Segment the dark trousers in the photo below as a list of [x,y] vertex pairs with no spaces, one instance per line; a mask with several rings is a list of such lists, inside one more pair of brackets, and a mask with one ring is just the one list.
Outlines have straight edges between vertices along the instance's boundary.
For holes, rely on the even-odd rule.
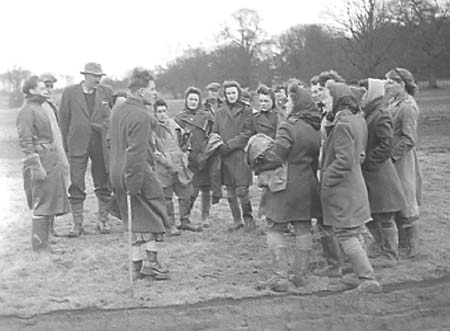
[[197,198],[200,192],[201,192],[201,207],[202,219],[204,219],[208,217],[210,212],[211,200],[211,190],[210,186],[199,186],[194,183],[193,187],[193,191],[191,197],[191,209],[192,209]]
[[81,203],[85,200],[86,196],[85,176],[87,168],[88,160],[91,159],[91,173],[94,184],[94,191],[99,201],[105,202],[109,202],[111,198],[111,191],[108,173],[106,170],[100,134],[93,132],[91,136],[87,152],[83,155],[79,156],[70,156],[69,162],[70,164],[70,180],[71,182],[68,191],[71,204]]
[[190,199],[192,191],[191,183],[187,186],[180,184],[178,180],[174,180],[174,184],[170,186],[163,188],[167,212],[171,225],[175,225],[175,213],[173,201],[173,196],[174,192],[178,199],[179,213],[180,221],[189,221],[191,210],[191,201]]

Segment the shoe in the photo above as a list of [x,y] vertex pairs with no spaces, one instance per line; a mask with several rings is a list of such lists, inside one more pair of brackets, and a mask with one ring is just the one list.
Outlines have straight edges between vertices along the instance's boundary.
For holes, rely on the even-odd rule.
[[166,230],[166,236],[168,237],[179,236],[181,235],[181,231],[180,231],[174,226],[172,226]]
[[373,279],[363,280],[362,282],[356,289],[356,291],[361,291],[367,293],[377,294],[382,292],[382,288],[380,284],[377,280]]
[[78,223],[73,225],[67,236],[70,238],[76,238],[80,236],[85,233],[85,231],[82,225]]
[[140,273],[145,276],[149,276],[156,280],[167,280],[169,277],[169,271],[161,265],[158,261],[157,256],[157,252],[153,251],[147,251],[147,259],[143,261]]
[[376,258],[370,260],[371,265],[375,268],[388,268],[395,267],[398,263],[397,259],[390,258],[386,256],[383,255]]
[[97,222],[97,227],[98,231],[102,234],[109,234],[111,232],[111,228],[109,226],[106,222],[103,222],[99,220]]
[[339,266],[333,266],[329,265],[319,270],[315,270],[313,273],[318,276],[323,277],[335,278],[342,277],[343,273],[342,272],[342,268]]
[[180,225],[178,227],[179,230],[182,230],[196,232],[202,232],[203,230],[204,229],[200,226],[196,226],[192,224],[189,220],[182,220]]

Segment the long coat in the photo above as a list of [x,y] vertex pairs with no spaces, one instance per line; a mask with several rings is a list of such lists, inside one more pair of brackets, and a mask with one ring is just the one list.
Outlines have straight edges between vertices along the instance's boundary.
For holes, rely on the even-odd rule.
[[164,233],[165,225],[169,225],[164,197],[162,188],[151,165],[153,161],[153,152],[151,147],[152,131],[152,120],[143,103],[136,99],[130,98],[123,103],[115,107],[112,114],[110,135],[111,151],[110,176],[115,199],[118,209],[118,217],[124,221],[126,227],[128,229],[127,192],[132,193],[131,198],[133,217],[132,232],[151,233]]
[[[65,214],[69,212],[69,203],[66,191],[65,169],[67,161],[62,158],[65,157],[58,152],[58,147],[55,142],[54,135],[52,128],[51,121],[40,103],[28,99],[25,104],[19,112],[17,119],[17,126],[20,146],[25,155],[23,172],[24,182],[24,187],[29,208],[33,210],[33,214],[37,216],[48,216]],[[41,167],[45,168],[46,178],[42,181],[33,181],[31,177],[32,168]]]
[[188,167],[194,174],[193,182],[195,187],[210,186],[209,166],[211,162],[207,162],[205,166],[202,166],[199,161],[199,156],[204,150],[208,142],[208,137],[212,129],[213,123],[213,118],[210,112],[200,109],[193,111],[187,109],[175,116],[175,121],[185,130],[191,133],[190,143],[191,147],[191,150],[188,157]]
[[260,111],[253,114],[253,124],[255,133],[263,133],[275,140],[276,133],[279,126],[279,117],[278,113],[276,109],[271,110],[266,112]]
[[365,159],[362,165],[362,169],[368,192],[369,201],[372,214],[379,213],[397,212],[404,206],[404,199],[400,180],[391,159],[391,155],[393,148],[393,136],[392,119],[389,111],[383,108],[383,96],[374,100],[365,107],[364,116],[366,120],[368,128],[368,139]]
[[222,184],[228,186],[236,187],[237,186],[250,186],[252,183],[252,172],[246,162],[245,154],[244,150],[253,131],[252,118],[252,111],[250,107],[240,102],[238,102],[230,106],[226,104],[216,111],[214,123],[213,132],[218,133],[231,150],[229,154],[222,156]]
[[359,114],[353,115],[349,109],[345,109],[336,114],[335,124],[332,128],[325,143],[323,151],[323,161],[321,179],[321,199],[323,210],[324,224],[338,228],[346,228],[355,227],[364,224],[370,220],[370,210],[367,191],[361,168],[361,163],[365,153],[367,141],[367,125],[363,117]]
[[274,192],[266,189],[263,209],[266,216],[275,222],[279,223],[303,220],[309,220],[313,217],[322,217],[319,192],[319,186],[316,174],[318,167],[318,161],[321,139],[320,126],[314,127],[301,118],[289,118],[286,122],[281,125],[277,133],[276,139],[271,147],[265,154],[265,158],[260,166],[264,167],[264,162],[272,163],[271,167],[280,166],[284,163],[287,163],[288,174],[287,175],[287,185],[285,190]]
[[113,92],[111,88],[105,85],[99,85],[96,90],[94,109],[92,114],[90,114],[86,103],[81,84],[78,84],[69,86],[64,89],[59,109],[59,121],[65,150],[67,151],[69,156],[81,156],[87,153],[89,142],[93,132],[98,134],[101,139],[105,162],[105,169],[108,170],[108,162],[109,156],[106,149],[106,136],[111,114],[110,104],[111,106]]
[[402,216],[406,218],[417,218],[419,215],[419,205],[421,202],[421,189],[422,181],[415,147],[417,142],[417,127],[418,123],[419,109],[413,97],[405,93],[394,99],[390,100],[387,108],[391,113],[393,121],[393,130],[394,130],[392,159],[401,183],[405,199],[405,205],[400,211]]

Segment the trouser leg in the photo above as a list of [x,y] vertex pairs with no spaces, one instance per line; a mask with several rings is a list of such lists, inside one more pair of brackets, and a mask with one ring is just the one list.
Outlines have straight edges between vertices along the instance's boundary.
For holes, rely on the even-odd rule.
[[267,232],[266,236],[269,250],[273,258],[272,277],[268,281],[268,285],[271,290],[278,292],[286,292],[288,288],[288,263],[287,248],[287,244],[282,232],[270,229]]
[[419,247],[419,226],[416,218],[413,219],[409,219],[405,220],[404,225],[405,232],[407,240],[408,248],[408,253],[407,257],[410,258],[417,256]]
[[94,191],[96,195],[98,200],[104,203],[109,203],[112,195],[108,172],[106,168],[105,163],[102,144],[101,135],[95,132],[92,132],[91,137],[89,144],[88,151],[89,156],[91,159],[91,172],[93,180],[94,186]]
[[180,183],[176,182],[173,187],[178,199],[180,221],[181,225],[177,229],[198,232],[202,232],[202,227],[192,224],[190,218],[192,203],[191,196],[192,198],[192,188],[190,183],[188,186],[182,185]]
[[32,216],[32,230],[31,232],[32,236],[31,240],[32,246],[33,251],[37,252],[41,252],[47,250],[49,243],[48,244],[49,238],[49,229],[50,221],[49,217],[45,216]]
[[86,197],[85,176],[87,165],[88,159],[88,155],[86,154],[82,156],[70,156],[70,178],[71,182],[68,190],[72,213],[73,219],[73,225],[79,229],[72,229],[79,235],[79,230],[83,222],[83,203]]
[[324,235],[320,239],[323,251],[323,254],[328,264],[323,269],[315,271],[316,274],[320,276],[334,277],[338,277],[342,276],[342,252],[337,238],[331,226],[327,226],[323,224],[323,219],[319,217],[318,223],[321,230]]
[[371,216],[375,219],[373,220],[379,224],[379,227],[381,236],[381,240],[382,256],[391,260],[397,261],[398,257],[398,233],[396,224],[394,220],[394,213],[378,213]]
[[304,285],[305,277],[308,271],[313,244],[312,236],[311,231],[311,223],[304,221],[299,221],[297,222],[293,222],[294,227],[296,236],[295,240],[294,263],[293,269],[294,273],[292,280],[295,286],[299,287]]
[[211,199],[211,193],[210,188],[211,187],[207,186],[205,187],[201,187],[201,205],[202,221],[203,221],[207,220],[210,215]]
[[247,230],[253,230],[255,227],[255,222],[252,213],[252,207],[249,195],[249,187],[245,186],[240,186],[236,188],[236,194],[238,197],[240,202],[242,213]]
[[238,199],[236,193],[236,189],[233,187],[226,187],[227,198],[232,215],[234,221],[234,225],[228,230],[236,230],[242,227],[243,226],[241,212],[239,205]]

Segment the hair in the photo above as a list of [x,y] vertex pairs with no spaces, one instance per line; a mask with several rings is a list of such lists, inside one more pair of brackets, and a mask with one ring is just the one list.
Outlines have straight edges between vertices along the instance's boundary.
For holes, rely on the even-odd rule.
[[226,89],[233,87],[237,88],[238,92],[238,101],[241,100],[242,93],[242,89],[240,85],[237,81],[232,80],[230,81],[224,81],[223,85],[223,89],[225,96],[226,101],[228,102],[228,98],[226,96]]
[[127,92],[122,90],[118,90],[120,91],[117,91],[113,94],[111,102],[111,103],[113,107],[116,103],[118,98],[122,97],[127,98],[128,96]]
[[283,83],[279,83],[281,84],[276,84],[274,88],[273,89],[273,90],[275,93],[283,90],[284,91],[286,92],[286,85]]
[[163,106],[167,108],[165,109],[168,109],[168,105],[166,101],[163,99],[158,99],[154,102],[153,107],[153,108],[156,113],[157,108]]
[[367,90],[369,86],[369,80],[367,77],[366,79],[362,79],[358,81],[357,85],[361,87],[363,87]]
[[154,81],[154,78],[150,71],[144,68],[138,67],[137,67],[133,69],[129,82],[128,88],[133,92],[141,88],[146,88],[149,84],[150,81]]
[[188,87],[185,92],[184,97],[185,95],[185,99],[187,99],[188,95],[191,94],[197,94],[199,97],[201,101],[201,97],[202,95],[200,89],[190,86],[192,87]]
[[414,96],[416,92],[417,86],[415,82],[414,78],[411,72],[406,69],[402,68],[395,68],[391,70],[386,74],[386,78],[389,78],[394,80],[398,82],[399,83],[403,82],[405,84],[405,88],[406,92],[412,96]]
[[322,72],[317,76],[313,77],[315,81],[314,85],[318,84],[324,87],[325,87],[326,82],[330,80],[333,80],[338,83],[345,83],[345,81],[342,76],[341,76],[334,70],[329,70],[331,71],[326,71]]
[[27,96],[28,96],[32,95],[31,90],[36,88],[41,80],[40,79],[37,75],[33,75],[25,80],[23,85],[22,88],[22,92]]

